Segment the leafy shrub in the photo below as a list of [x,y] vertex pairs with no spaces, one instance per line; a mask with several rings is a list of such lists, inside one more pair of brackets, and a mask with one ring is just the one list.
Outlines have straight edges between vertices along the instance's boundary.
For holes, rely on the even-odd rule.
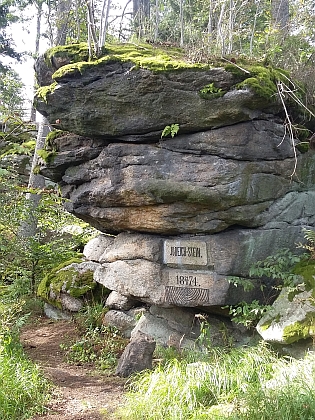
[[83,310],[78,313],[76,317],[79,327],[82,332],[81,338],[68,345],[61,345],[62,349],[66,351],[66,357],[69,363],[83,365],[88,365],[110,374],[114,369],[117,363],[118,359],[121,355],[129,340],[123,337],[121,333],[116,328],[102,325],[102,321],[104,313],[104,308],[100,303],[94,305],[86,306]]

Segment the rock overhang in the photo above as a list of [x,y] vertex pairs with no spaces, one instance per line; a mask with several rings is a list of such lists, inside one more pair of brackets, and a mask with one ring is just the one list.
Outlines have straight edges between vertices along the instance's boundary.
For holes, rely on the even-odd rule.
[[[156,137],[156,132],[161,132],[167,124],[178,123],[183,133],[205,130],[224,125],[257,118],[267,111],[280,109],[276,93],[276,80],[284,76],[281,71],[259,66],[235,65],[220,61],[221,67],[197,63],[189,63],[183,59],[183,53],[177,49],[168,51],[160,50],[149,45],[141,46],[125,44],[106,47],[103,58],[93,61],[76,61],[75,55],[72,51],[67,61],[67,47],[59,47],[46,52],[46,64],[50,69],[54,83],[47,87],[47,78],[36,94],[37,109],[46,116],[53,125],[57,120],[59,127],[77,134],[98,136],[104,138],[114,138],[131,135],[145,135],[151,133]],[[222,91],[222,95],[205,99],[201,92],[210,90]],[[82,59],[82,45],[80,45],[78,59]],[[155,114],[154,125],[151,115]],[[64,112],[71,108],[72,112]]]

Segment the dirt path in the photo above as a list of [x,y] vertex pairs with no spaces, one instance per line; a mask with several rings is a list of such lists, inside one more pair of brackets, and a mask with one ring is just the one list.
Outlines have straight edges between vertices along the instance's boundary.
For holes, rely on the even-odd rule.
[[71,321],[53,321],[43,317],[37,322],[24,328],[21,335],[21,340],[28,356],[43,369],[45,376],[51,380],[55,387],[52,399],[48,406],[48,414],[41,416],[36,416],[31,420],[107,420],[113,418],[113,414],[123,399],[125,381],[119,378],[94,375],[90,369],[84,367],[67,364],[64,360],[65,353],[60,347],[60,343],[64,344],[79,336],[75,324]]

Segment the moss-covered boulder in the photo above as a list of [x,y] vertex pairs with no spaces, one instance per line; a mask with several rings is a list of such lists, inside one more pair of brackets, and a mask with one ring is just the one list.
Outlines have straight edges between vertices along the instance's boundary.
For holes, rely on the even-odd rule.
[[222,63],[208,64],[190,63],[185,60],[181,51],[177,49],[162,50],[150,45],[140,45],[128,44],[106,45],[101,58],[94,61],[87,61],[86,50],[80,44],[63,47],[55,47],[45,54],[45,65],[50,67],[52,75],[51,84],[46,86],[47,80],[42,74],[41,68],[38,68],[38,79],[43,81],[43,85],[36,94],[36,108],[43,114],[47,116],[50,122],[59,128],[85,136],[92,136],[106,138],[127,136],[130,141],[141,138],[158,138],[165,126],[174,123],[179,124],[181,132],[194,132],[256,118],[263,112],[268,112],[280,109],[281,105],[277,95],[277,81],[284,77],[284,72],[259,65],[228,65]]
[[44,277],[38,287],[38,296],[40,297],[46,302],[60,309],[71,312],[77,312],[82,308],[84,301],[92,298],[97,286],[93,279],[94,272],[98,266],[98,263],[88,262],[83,262],[79,259],[71,260],[57,267]]

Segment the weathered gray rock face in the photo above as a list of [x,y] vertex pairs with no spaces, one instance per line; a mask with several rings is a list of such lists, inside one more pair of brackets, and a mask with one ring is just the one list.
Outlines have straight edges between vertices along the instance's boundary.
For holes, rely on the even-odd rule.
[[[184,235],[170,238],[164,237],[131,233],[120,233],[113,242],[102,248],[97,248],[98,260],[99,264],[94,272],[95,281],[125,297],[126,301],[141,301],[145,303],[169,307],[174,306],[201,307],[208,311],[210,307],[219,306],[234,305],[243,300],[248,301],[261,298],[260,284],[253,279],[254,290],[250,292],[244,292],[243,287],[236,287],[227,280],[229,276],[248,277],[248,273],[253,261],[261,260],[283,248],[302,240],[301,226],[287,226],[279,237],[274,229],[235,229],[216,235],[200,235],[196,236]],[[99,238],[93,240],[93,243],[106,243]],[[264,292],[268,298],[268,287]],[[124,309],[116,306],[111,306],[117,309]]]
[[147,369],[152,369],[152,365],[153,353],[156,346],[156,342],[151,338],[140,332],[139,332],[133,336],[132,339],[125,349],[119,361],[117,366],[116,373],[118,376],[127,377],[136,372],[140,372]]
[[[144,232],[168,234],[191,233],[215,233],[234,225],[257,227],[273,221],[275,212],[287,211],[288,206],[296,205],[301,197],[291,194],[313,188],[315,176],[315,155],[310,153],[299,156],[296,173],[299,178],[291,177],[295,164],[291,143],[286,139],[280,147],[284,132],[283,126],[271,121],[251,121],[210,131],[180,136],[175,139],[164,140],[157,144],[138,144],[112,143],[95,146],[83,137],[79,143],[77,135],[73,146],[71,146],[71,136],[67,136],[63,147],[63,137],[58,139],[53,146],[59,152],[49,167],[41,169],[43,174],[61,183],[64,196],[70,200],[68,210],[103,231],[116,233],[127,230]],[[314,204],[313,197],[307,196],[309,207]],[[68,151],[68,147],[76,147],[76,151]],[[75,157],[80,149],[80,158]],[[267,212],[273,206],[272,213]],[[90,158],[98,152],[98,156]],[[287,223],[292,223],[293,217]]]
[[[292,142],[285,133],[283,121],[279,118],[281,107],[276,94],[260,95],[247,88],[241,88],[236,84],[250,76],[247,72],[227,70],[223,68],[201,69],[188,68],[174,71],[157,72],[135,67],[133,63],[113,59],[94,65],[86,65],[82,71],[76,68],[63,72],[59,68],[72,61],[66,54],[51,57],[52,71],[58,69],[53,78],[58,84],[43,98],[37,97],[37,109],[49,118],[51,123],[58,121],[57,127],[73,133],[52,141],[50,146],[56,155],[42,169],[42,174],[61,183],[64,196],[70,200],[68,210],[104,232],[118,233],[126,230],[170,235],[220,232],[231,226],[257,227],[273,221],[274,213],[283,210],[282,200],[293,192],[308,190],[314,186],[315,154],[298,155],[296,176],[291,177],[295,167],[295,158]],[[160,139],[163,128],[171,123],[179,123],[179,135],[174,138]],[[44,85],[49,84],[47,63],[38,66],[38,81]],[[199,92],[207,86],[222,91],[222,96],[206,99]],[[286,200],[286,206],[297,204],[295,196],[293,201]],[[268,214],[269,206],[276,206],[272,214]]]
[[[248,89],[231,90],[236,83],[243,80],[220,67],[206,70],[192,69],[170,72],[153,72],[146,69],[134,69],[134,63],[108,62],[96,66],[92,66],[82,74],[79,70],[54,77],[57,85],[52,93],[47,95],[46,100],[37,97],[37,110],[47,117],[52,124],[59,120],[60,127],[84,136],[103,138],[114,137],[133,142],[152,137],[158,138],[166,125],[175,122],[179,124],[184,132],[199,131],[222,125],[227,121],[231,124],[256,118],[262,115],[264,110],[279,109],[279,103],[273,98],[266,100],[254,94]],[[217,88],[227,91],[224,97],[209,101],[200,97],[198,91],[213,82]],[[43,84],[47,84],[47,76],[39,78]],[[45,71],[38,67],[39,75]]]

